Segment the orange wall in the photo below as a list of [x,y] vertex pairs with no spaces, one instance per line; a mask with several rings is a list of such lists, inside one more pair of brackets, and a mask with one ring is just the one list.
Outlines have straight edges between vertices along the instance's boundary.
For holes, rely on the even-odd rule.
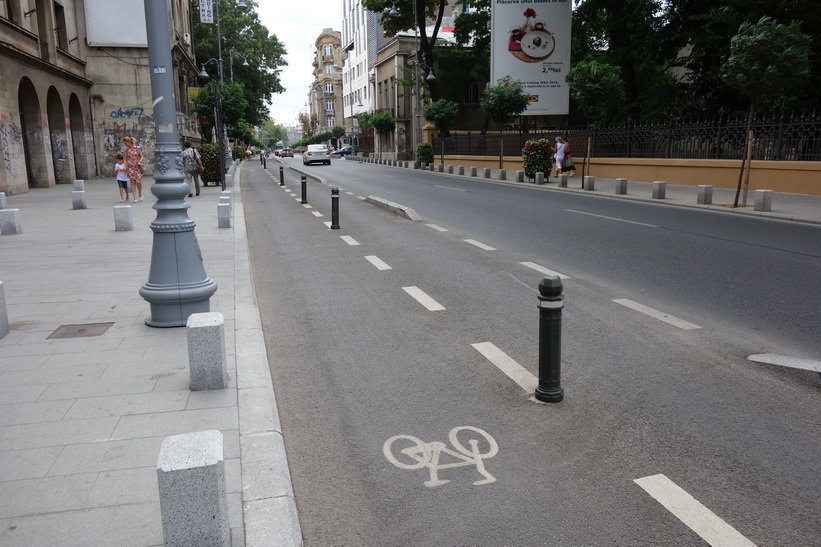
[[[591,158],[587,174],[604,178],[624,178],[637,181],[650,182],[659,180],[674,184],[694,186],[708,184],[718,188],[737,188],[741,160],[691,160],[669,159],[605,158]],[[821,195],[821,162],[751,161],[750,190],[769,189],[780,192],[815,195]],[[499,157],[445,155],[445,165],[499,168]],[[522,158],[518,156],[505,156],[504,167],[508,172],[522,170]],[[574,157],[577,175],[581,175],[583,160]],[[436,153],[434,162],[441,163],[441,156]]]

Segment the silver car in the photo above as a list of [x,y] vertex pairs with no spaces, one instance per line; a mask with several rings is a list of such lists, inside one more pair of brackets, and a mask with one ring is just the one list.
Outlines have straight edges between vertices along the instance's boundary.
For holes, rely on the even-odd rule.
[[319,145],[308,145],[307,149],[303,152],[302,159],[304,165],[308,165],[312,163],[324,163],[330,166],[331,160],[331,152],[324,143]]

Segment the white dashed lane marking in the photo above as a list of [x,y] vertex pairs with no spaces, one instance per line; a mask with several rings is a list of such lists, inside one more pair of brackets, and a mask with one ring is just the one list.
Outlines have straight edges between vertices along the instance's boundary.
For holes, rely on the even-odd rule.
[[660,474],[633,480],[633,481],[711,546],[756,547],[753,543],[664,475]]
[[301,204],[307,209],[312,209],[312,206],[309,204]]
[[358,246],[360,245],[353,237],[349,236],[345,235],[347,236],[340,236],[343,240],[351,246]]
[[435,230],[442,232],[447,232],[450,230],[441,227],[435,224],[426,224],[426,225]]
[[472,346],[509,377],[527,392],[533,394],[538,384],[538,378],[520,365],[492,343],[488,342],[472,344]]
[[562,279],[569,279],[570,277],[565,275],[549,269],[532,262],[521,262],[520,264],[537,271],[546,275],[555,275]]
[[628,299],[616,299],[612,301],[672,325],[685,330],[689,330],[700,329],[701,327],[670,315],[640,304]]
[[415,299],[426,308],[430,311],[439,311],[447,309],[440,304],[416,286],[410,286],[408,287],[403,287],[403,290]]
[[388,270],[392,269],[390,266],[376,256],[372,255],[368,256],[363,257],[377,268],[377,269],[382,270]]
[[612,217],[579,211],[574,210],[564,209],[565,211],[580,214],[591,216],[604,219],[616,221],[649,227],[654,228],[658,227],[658,226],[650,224],[633,221]]
[[494,250],[498,250],[495,248],[485,244],[472,239],[465,239],[464,241],[481,249],[490,251]]
[[332,222],[331,221],[327,221],[322,223],[325,225],[326,225],[326,227],[330,229],[332,224]]
[[312,211],[312,214],[317,217],[323,217],[322,213],[317,211]]

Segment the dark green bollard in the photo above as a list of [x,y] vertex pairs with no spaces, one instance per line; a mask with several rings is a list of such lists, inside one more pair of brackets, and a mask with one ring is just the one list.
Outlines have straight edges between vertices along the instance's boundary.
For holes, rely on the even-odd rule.
[[279,167],[280,182],[280,186],[284,186],[284,170],[282,166]]
[[553,403],[562,401],[564,397],[564,391],[560,384],[561,368],[561,321],[563,305],[562,284],[558,276],[553,275],[543,278],[539,285],[538,305],[539,309],[539,381],[535,393],[536,400]]
[[302,175],[301,178],[301,188],[302,192],[301,203],[303,204],[307,204],[307,179],[306,175]]
[[339,220],[339,188],[332,188],[331,192],[332,194],[332,214],[331,229],[340,229]]

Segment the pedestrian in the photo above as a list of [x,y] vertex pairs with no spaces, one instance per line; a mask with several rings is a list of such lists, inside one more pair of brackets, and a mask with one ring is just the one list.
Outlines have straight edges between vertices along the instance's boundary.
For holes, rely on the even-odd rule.
[[125,147],[124,154],[124,158],[133,197],[133,202],[142,201],[143,197],[142,192],[142,184],[143,164],[144,156],[141,149],[135,145],[134,139],[127,135],[122,139]]
[[560,137],[556,137],[555,141],[556,143],[554,149],[554,159],[556,171],[556,176],[562,175],[562,166],[564,161],[565,151],[565,145],[563,139]]
[[120,195],[120,203],[124,203],[128,197],[128,176],[124,160],[123,154],[116,154],[117,162],[115,166],[115,173]]
[[564,145],[564,159],[562,165],[562,171],[569,174],[571,177],[575,175],[575,167],[571,153],[570,149],[570,145],[569,141],[565,140]]
[[195,148],[193,148],[190,141],[184,141],[184,150],[182,154],[183,164],[183,168],[185,176],[185,180],[189,188],[189,192],[188,197],[192,197],[194,191],[198,197],[200,194],[200,183],[199,174],[203,171],[203,167],[200,154]]

